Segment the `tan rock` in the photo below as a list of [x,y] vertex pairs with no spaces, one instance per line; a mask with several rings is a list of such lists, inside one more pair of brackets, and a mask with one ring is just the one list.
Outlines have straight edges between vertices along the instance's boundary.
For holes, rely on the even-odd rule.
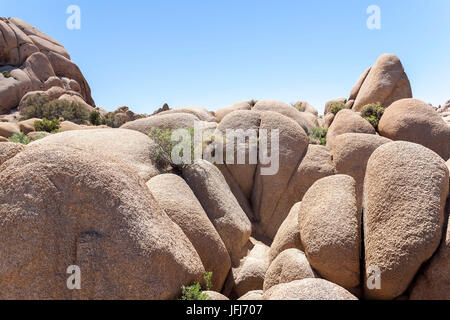
[[241,260],[239,266],[232,268],[224,288],[223,293],[231,298],[239,298],[250,291],[263,289],[263,285],[266,272],[269,267],[268,252],[270,248],[263,243],[251,238],[248,244],[249,253]]
[[334,140],[338,135],[346,133],[358,133],[375,134],[376,132],[372,125],[358,114],[352,111],[353,110],[344,109],[339,111],[335,117],[332,124],[329,128],[327,135],[327,140],[326,144],[327,148],[331,149],[333,145]]
[[308,279],[298,280],[288,283],[283,283],[272,287],[263,294],[263,300],[357,300],[357,298],[343,288],[333,283],[323,279],[307,278]]
[[26,134],[30,133],[35,131],[34,124],[37,121],[42,120],[38,118],[30,118],[32,119],[25,120],[18,123],[18,124],[20,131]]
[[0,136],[2,136],[6,138],[8,138],[16,134],[20,133],[20,130],[18,125],[14,123],[6,122],[0,122]]
[[141,178],[146,181],[160,173],[154,164],[154,156],[157,146],[150,138],[136,131],[121,129],[98,129],[96,130],[87,130],[69,131],[51,135],[43,139],[38,140],[32,143],[40,146],[54,144],[67,146],[85,150],[92,153],[106,154],[110,157],[116,158],[132,167]]
[[348,133],[337,136],[332,146],[333,160],[338,174],[343,174],[348,175],[354,178],[356,182],[356,190],[357,194],[358,208],[362,208],[363,190],[364,180],[367,163],[371,155],[378,147],[391,141],[391,140],[377,135],[357,133]]
[[141,132],[145,134],[149,134],[153,128],[158,129],[170,129],[187,128],[194,127],[194,121],[200,121],[197,117],[191,114],[184,113],[164,114],[159,113],[157,115],[128,122],[121,126],[121,128],[133,130]]
[[216,111],[215,114],[216,117],[218,122],[221,122],[224,117],[229,114],[235,111],[240,110],[251,110],[251,105],[248,100],[243,102],[239,102],[234,104],[230,106],[224,107]]
[[197,118],[202,121],[213,122],[217,121],[216,120],[216,119],[212,113],[201,107],[196,106],[193,106],[189,107],[185,107],[177,109],[173,109],[159,113],[158,115],[162,115],[173,114],[182,113],[191,114]]
[[335,175],[318,180],[307,192],[303,198],[299,213],[299,226],[302,244],[309,262],[313,268],[319,272],[322,277],[348,289],[354,288],[360,284],[361,225],[361,215],[358,211],[356,200],[356,190],[355,181],[352,177],[345,175]]
[[298,215],[300,210],[301,202],[297,202],[291,209],[289,214],[280,227],[271,245],[269,253],[269,259],[270,263],[282,252],[286,250],[291,248],[295,248],[303,251],[304,249],[301,241],[298,223]]
[[258,300],[262,300],[263,292],[263,290],[253,290],[248,292],[244,295],[242,296],[237,300],[242,300],[249,301],[254,300],[252,301]]
[[212,283],[214,287],[211,289],[220,291],[223,285],[231,267],[231,262],[226,247],[193,192],[182,178],[173,174],[163,174],[152,178],[146,183],[151,192],[160,205],[171,219],[181,228],[193,245],[201,259],[206,271],[213,273]]
[[438,153],[446,162],[450,157],[450,128],[435,111],[432,107],[421,101],[416,99],[404,99],[394,103],[386,110],[379,123],[379,130],[380,134],[393,140],[402,140],[420,144]]
[[[448,227],[449,223],[447,221],[447,231],[440,246],[440,247],[419,275],[412,287],[410,297],[411,300],[450,300],[450,228]],[[450,204],[450,200],[449,199],[447,206],[449,208]],[[447,208],[447,217],[449,210]]]
[[25,147],[23,144],[8,142],[2,142],[4,143],[0,143],[0,165],[1,165],[8,160],[12,158],[17,154],[25,149]]
[[40,131],[36,132],[29,132],[27,135],[30,139],[35,140],[39,138],[43,138],[48,136],[52,134],[49,134],[51,133]]
[[202,205],[212,223],[218,232],[227,249],[234,265],[239,262],[242,249],[249,239],[251,232],[251,223],[234,196],[231,191],[219,169],[212,164],[204,160],[198,160],[193,164],[183,168],[182,175]]
[[[6,299],[175,299],[180,293],[180,287],[200,280],[205,271],[197,253],[183,232],[159,207],[143,181],[126,165],[92,153],[62,146],[30,146],[0,167],[0,258],[2,265],[0,272],[0,298]],[[66,285],[69,276],[66,272],[71,264],[80,267],[82,279],[82,290],[69,290]]]
[[[408,142],[401,141],[384,144],[374,151],[369,160],[367,165],[364,190],[365,206],[363,219],[364,223],[365,264],[367,269],[371,266],[379,268],[381,280],[381,288],[371,290],[365,286],[365,294],[368,298],[377,299],[393,299],[401,295],[406,290],[422,264],[431,257],[439,245],[441,238],[444,215],[444,209],[449,187],[449,173],[444,161],[434,152],[422,146]],[[366,281],[369,276],[365,274]]]
[[282,102],[277,101],[273,100],[263,100],[256,103],[252,110],[259,111],[267,111],[276,112],[281,114],[293,120],[299,124],[307,134],[312,127],[318,127],[317,117],[309,113],[301,112],[289,105]]
[[275,260],[270,265],[266,273],[264,283],[264,292],[276,285],[283,283],[288,283],[296,280],[300,280],[308,278],[316,278],[317,274],[312,268],[303,252],[294,248],[286,250],[279,254]]
[[225,296],[222,294],[218,292],[212,291],[203,291],[203,293],[207,295],[210,299],[210,300],[223,301],[228,301],[229,299]]
[[309,139],[304,131],[295,121],[275,112],[262,112],[261,116],[260,133],[262,128],[267,131],[269,151],[271,149],[270,145],[272,130],[279,130],[279,170],[275,174],[269,175],[266,171],[266,175],[262,175],[263,168],[267,168],[271,166],[259,164],[258,165],[255,175],[255,182],[251,198],[255,215],[258,221],[258,233],[271,239],[273,239],[279,227],[289,213],[290,207],[288,207],[281,218],[275,214],[281,211],[276,211],[277,205],[288,186],[292,176],[296,171],[304,153],[307,149],[309,143]]
[[300,202],[309,188],[319,179],[335,174],[335,167],[332,160],[332,156],[328,149],[320,145],[309,145],[306,153],[297,169],[291,177],[287,188],[279,200],[273,215],[271,223],[271,231],[272,229],[275,233],[284,220],[295,203]]
[[354,86],[355,87],[353,87],[348,100],[352,100],[354,101],[357,97],[362,85],[367,77],[367,76],[371,70],[371,67],[369,67],[363,72]]
[[408,78],[398,57],[392,54],[382,54],[377,60],[367,75],[361,86],[352,109],[358,113],[365,105],[372,103],[380,102],[383,107],[388,107],[395,101],[405,98],[411,98],[412,94],[411,87]]

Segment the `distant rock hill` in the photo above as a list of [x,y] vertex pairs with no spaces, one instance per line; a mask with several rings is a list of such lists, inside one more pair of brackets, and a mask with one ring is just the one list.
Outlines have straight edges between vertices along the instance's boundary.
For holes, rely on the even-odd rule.
[[23,99],[29,96],[31,92],[49,96],[52,99],[62,99],[79,102],[95,108],[95,103],[91,96],[91,90],[88,83],[77,65],[70,60],[70,56],[66,49],[58,42],[29,24],[18,18],[0,18],[0,113],[6,113],[18,107]]

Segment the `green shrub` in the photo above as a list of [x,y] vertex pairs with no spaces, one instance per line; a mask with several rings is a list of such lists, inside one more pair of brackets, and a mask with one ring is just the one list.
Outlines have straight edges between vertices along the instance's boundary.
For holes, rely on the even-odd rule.
[[5,78],[10,78],[11,76],[10,72],[8,71],[3,71],[2,73]]
[[328,129],[319,127],[315,127],[311,129],[309,133],[310,144],[315,144],[326,145],[326,137]]
[[22,105],[22,112],[25,119],[36,118],[45,118],[50,120],[62,118],[65,120],[80,124],[85,123],[89,118],[89,113],[84,105],[73,101],[63,100],[55,100],[49,101],[49,98],[45,96],[34,95],[26,99]]
[[94,110],[89,115],[89,120],[91,124],[96,126],[101,125],[101,116],[99,112],[100,111]]
[[377,131],[379,122],[384,113],[385,108],[383,108],[379,102],[373,104],[369,104],[365,106],[361,109],[361,116],[366,120],[367,120]]
[[[207,294],[204,293],[201,286],[198,282],[197,282],[192,285],[188,286],[183,286],[181,287],[182,293],[181,299],[179,300],[210,300],[210,299]],[[212,272],[209,272],[205,273],[204,278],[206,285],[206,291],[207,291],[211,290],[212,286]]]
[[[158,167],[162,169],[165,169],[170,166],[175,169],[180,170],[184,167],[190,163],[177,164],[173,163],[171,155],[173,149],[179,142],[175,141],[174,143],[172,140],[172,133],[179,128],[172,129],[162,128],[164,129],[156,128],[152,128],[148,136],[160,147],[153,156],[153,160]],[[193,162],[194,156],[194,128],[190,127],[191,128],[186,128],[191,136],[191,163]],[[180,156],[184,156],[181,153]]]
[[305,110],[305,106],[300,102],[298,102],[294,104],[291,105],[299,111],[302,112],[306,111]]
[[55,119],[51,120],[51,121],[46,119],[46,118],[41,119],[43,120],[38,120],[34,122],[34,125],[35,131],[43,131],[51,133],[54,133],[58,131],[60,127],[60,123],[59,120]]
[[16,133],[8,139],[11,142],[24,144],[26,145],[30,143],[31,141],[31,140],[28,136],[23,133]]
[[335,115],[340,111],[344,109],[348,109],[345,103],[341,102],[332,102],[330,106],[330,112],[334,114]]
[[100,124],[109,126],[110,127],[114,128],[118,128],[122,126],[125,123],[121,117],[117,117],[113,112],[110,112],[106,114],[101,118]]

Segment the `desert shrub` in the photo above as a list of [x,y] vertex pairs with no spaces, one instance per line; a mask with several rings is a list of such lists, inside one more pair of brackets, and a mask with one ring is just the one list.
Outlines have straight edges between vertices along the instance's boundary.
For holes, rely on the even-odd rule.
[[315,144],[326,145],[326,137],[328,129],[319,127],[315,127],[310,130],[309,135],[310,144]]
[[118,128],[122,126],[125,123],[122,118],[116,116],[113,112],[110,112],[101,117],[100,125],[106,125],[113,128]]
[[55,119],[51,120],[51,121],[46,119],[46,118],[41,119],[43,120],[38,120],[34,122],[34,127],[36,131],[43,131],[51,133],[54,133],[58,131],[60,127],[60,123],[59,120]]
[[27,145],[28,144],[32,141],[31,140],[28,136],[23,133],[16,133],[8,139],[10,142],[19,143]]
[[253,99],[249,101],[249,104],[252,109],[256,104],[258,101],[254,99]]
[[3,71],[2,74],[5,78],[10,78],[11,76],[11,75],[9,71]]
[[370,123],[377,131],[379,122],[384,113],[385,108],[383,108],[379,102],[373,104],[369,104],[365,106],[361,109],[361,116]]
[[[149,134],[149,136],[159,147],[153,156],[153,160],[159,168],[166,168],[170,166],[175,169],[180,170],[190,163],[175,164],[172,160],[172,150],[179,142],[175,141],[174,143],[172,140],[172,135],[178,128],[173,129],[163,128],[152,128]],[[189,132],[191,139],[191,163],[193,162],[194,156],[194,128],[190,127],[185,129]],[[184,156],[181,153],[180,156]]]
[[330,106],[330,112],[334,114],[335,115],[340,111],[344,109],[348,109],[345,103],[339,102],[332,102]]
[[[188,286],[183,286],[181,287],[182,293],[182,295],[180,300],[210,300],[210,298],[203,291],[201,285],[197,282],[192,285]],[[207,291],[211,290],[212,286],[212,272],[207,272],[203,277],[205,281],[206,285],[206,291]]]
[[84,105],[73,101],[63,100],[55,100],[49,101],[49,97],[36,95],[26,99],[23,104],[22,111],[25,119],[36,118],[45,118],[50,120],[62,118],[65,120],[79,124],[83,124],[88,120],[89,114]]
[[89,116],[89,120],[91,124],[97,126],[101,124],[101,116],[99,112],[100,111],[95,110],[91,112],[90,112]]
[[294,104],[290,104],[295,108],[300,112],[304,112],[305,110],[305,106],[300,102],[298,102]]

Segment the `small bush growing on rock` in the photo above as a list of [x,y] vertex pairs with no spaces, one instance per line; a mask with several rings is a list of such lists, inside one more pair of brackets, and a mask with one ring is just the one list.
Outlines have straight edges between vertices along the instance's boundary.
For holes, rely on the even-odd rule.
[[[204,293],[200,284],[197,282],[192,285],[188,286],[183,286],[181,287],[182,291],[182,295],[180,300],[210,300],[210,299],[207,294]],[[212,286],[212,272],[209,272],[205,273],[204,278],[206,285],[206,291],[207,291],[211,290]]]
[[89,120],[91,124],[96,126],[101,125],[101,120],[102,122],[101,116],[99,112],[100,111],[95,110],[91,112],[90,112],[89,116]]
[[330,112],[334,114],[335,115],[340,111],[344,109],[348,109],[345,103],[339,102],[333,102],[330,106]]
[[361,116],[370,123],[371,123],[373,127],[374,127],[377,131],[379,122],[384,113],[385,108],[383,108],[379,102],[373,104],[369,104],[365,106],[361,109]]
[[52,120],[62,118],[65,120],[80,124],[84,123],[89,119],[89,114],[85,107],[81,104],[76,102],[64,100],[55,100],[49,101],[49,97],[36,95],[26,99],[23,104],[22,112],[25,119],[36,118],[44,118]]
[[16,133],[8,139],[10,142],[19,143],[26,145],[30,143],[31,141],[31,140],[28,136],[23,133]]
[[326,145],[326,137],[328,129],[319,127],[315,127],[311,129],[309,135],[310,144],[315,144]]
[[102,117],[101,120],[100,124],[109,126],[110,127],[114,128],[118,128],[122,126],[125,123],[122,118],[116,116],[113,112],[109,112]]
[[300,102],[298,102],[291,105],[298,110],[300,112],[304,112],[305,110],[305,106],[301,104],[303,103]]
[[[156,143],[158,144],[159,148],[154,155],[154,160],[156,165],[160,168],[166,168],[170,166],[175,169],[180,170],[188,164],[175,164],[172,160],[172,150],[178,142],[172,142],[172,133],[178,129],[168,129],[152,128],[151,132],[149,133],[149,137]],[[191,162],[193,162],[194,156],[194,128],[186,128],[191,136]],[[184,156],[181,153],[180,156]]]
[[46,118],[41,119],[43,120],[38,120],[34,122],[34,125],[35,131],[42,131],[51,133],[55,133],[59,130],[60,126],[60,124],[59,120],[55,119],[51,120],[51,121],[46,119]]
[[10,78],[11,76],[10,72],[8,71],[3,71],[2,73],[5,78]]

